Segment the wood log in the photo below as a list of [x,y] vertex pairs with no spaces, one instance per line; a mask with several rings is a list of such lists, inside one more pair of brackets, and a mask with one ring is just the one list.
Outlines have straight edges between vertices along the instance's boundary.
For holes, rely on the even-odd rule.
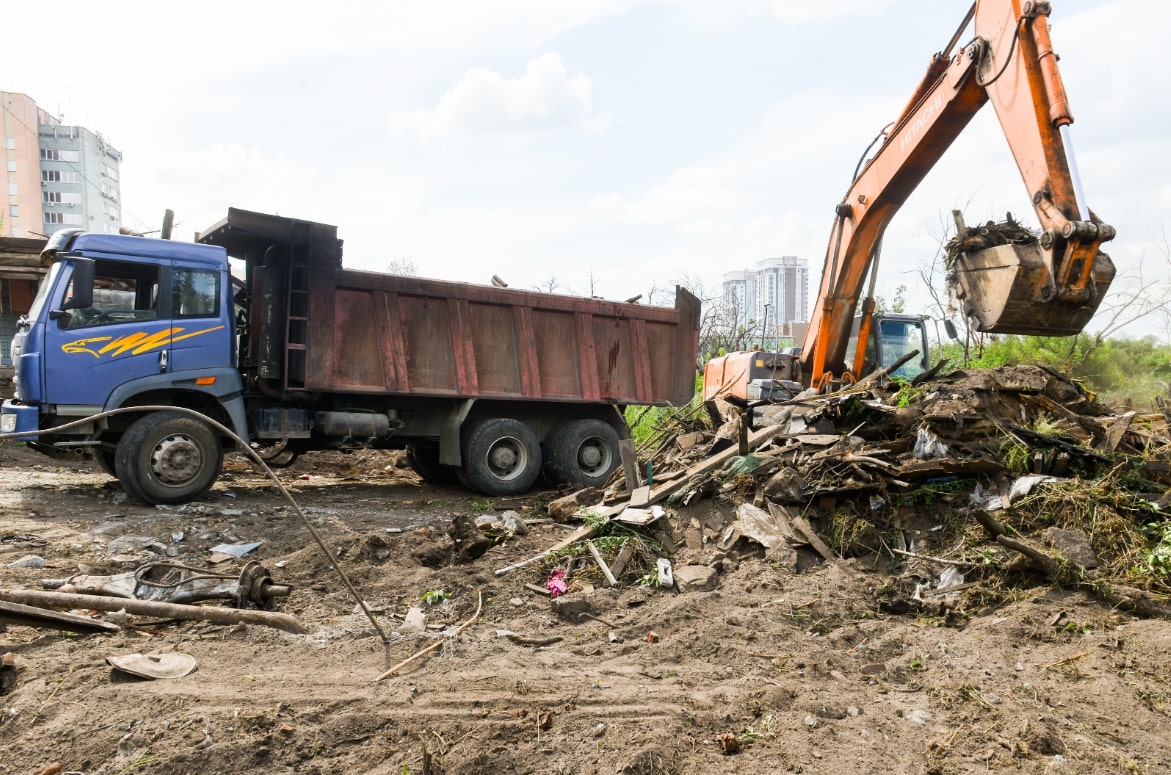
[[290,615],[276,612],[228,608],[216,606],[199,606],[57,592],[16,589],[12,590],[0,590],[0,600],[34,606],[69,609],[90,609],[108,611],[124,610],[129,613],[167,619],[207,621],[220,624],[258,624],[297,634],[304,634],[308,630]]

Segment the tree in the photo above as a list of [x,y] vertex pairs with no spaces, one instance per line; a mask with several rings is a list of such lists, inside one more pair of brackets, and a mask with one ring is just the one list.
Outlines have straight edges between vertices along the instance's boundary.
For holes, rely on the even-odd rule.
[[391,274],[407,276],[417,276],[417,268],[415,264],[412,260],[404,258],[392,260],[386,267],[386,272]]
[[706,287],[698,276],[684,273],[678,277],[677,284],[687,289],[701,301],[701,312],[699,346],[699,360],[705,362],[713,357],[730,352],[748,349],[754,331],[759,333],[758,320],[745,319],[742,300],[735,296],[724,293],[723,289],[716,290]]

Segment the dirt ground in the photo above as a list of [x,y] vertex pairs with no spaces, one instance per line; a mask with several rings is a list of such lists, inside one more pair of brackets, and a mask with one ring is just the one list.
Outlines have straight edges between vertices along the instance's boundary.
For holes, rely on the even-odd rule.
[[[490,502],[456,487],[438,488],[420,482],[392,453],[309,456],[279,473],[389,635],[386,646],[272,483],[237,459],[206,499],[183,507],[153,508],[128,503],[116,481],[83,463],[61,463],[8,443],[0,451],[0,587],[40,589],[43,578],[120,573],[159,559],[204,566],[214,544],[263,540],[256,552],[215,566],[236,570],[255,559],[295,591],[277,607],[308,627],[299,635],[257,625],[157,622],[142,617],[113,635],[83,635],[11,625],[0,636],[0,651],[16,655],[15,685],[0,697],[0,773],[507,773],[970,773],[994,770],[1066,773],[1171,772],[1170,674],[1171,625],[1110,610],[1093,600],[1039,583],[1009,590],[987,604],[976,587],[950,612],[899,605],[916,577],[907,562],[888,567],[851,560],[834,565],[802,549],[795,568],[746,545],[724,555],[716,547],[734,506],[709,499],[669,514],[662,540],[676,570],[695,564],[719,568],[715,590],[682,593],[631,584],[609,589],[595,567],[577,572],[558,606],[525,584],[544,586],[550,569],[540,563],[497,577],[494,571],[562,542],[577,526],[541,521],[550,493]],[[536,523],[468,562],[447,534],[453,517],[501,513],[512,508]],[[151,681],[128,677],[107,665],[110,656],[169,652],[193,655],[199,668],[183,678]],[[471,619],[463,633],[383,681],[378,675]],[[413,606],[424,609],[426,632],[406,635],[403,618]],[[45,568],[7,568],[30,553],[45,558]],[[442,590],[451,596],[428,606],[423,595]],[[154,554],[126,536],[155,539]]]

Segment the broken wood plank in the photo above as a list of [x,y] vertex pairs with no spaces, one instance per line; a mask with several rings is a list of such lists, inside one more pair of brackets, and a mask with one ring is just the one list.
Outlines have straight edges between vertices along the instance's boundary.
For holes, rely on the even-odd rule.
[[1116,450],[1121,442],[1136,415],[1136,411],[1129,411],[1117,418],[1106,432],[1105,436],[1094,448],[1100,451],[1111,452]]
[[10,624],[82,633],[107,632],[118,632],[121,628],[116,624],[64,612],[10,602],[0,602],[0,624]]
[[[686,485],[692,477],[714,470],[733,457],[737,456],[738,448],[733,446],[715,455],[698,462],[686,469],[678,479],[661,484],[651,489],[648,498],[648,505],[662,501]],[[785,428],[781,424],[764,428],[749,435],[748,440],[748,446],[750,450],[758,448],[774,438],[782,435]]]
[[627,492],[633,492],[642,485],[642,482],[638,467],[638,461],[634,441],[630,439],[624,439],[619,442],[619,449]]
[[767,505],[770,515],[775,519],[788,540],[792,543],[808,543],[805,539],[800,536],[789,517],[788,510],[779,504],[769,501]]
[[611,567],[611,571],[615,578],[620,578],[633,554],[634,550],[634,543],[630,541],[626,541],[623,545]]
[[631,493],[628,505],[633,508],[642,508],[650,504],[650,499],[651,487],[644,485],[635,488]]
[[826,560],[837,564],[841,562],[841,558],[828,547],[806,519],[802,516],[795,516],[792,520],[792,524],[814,549],[814,550]]
[[596,563],[602,572],[607,581],[610,586],[618,586],[617,580],[592,540],[587,540],[586,545]]

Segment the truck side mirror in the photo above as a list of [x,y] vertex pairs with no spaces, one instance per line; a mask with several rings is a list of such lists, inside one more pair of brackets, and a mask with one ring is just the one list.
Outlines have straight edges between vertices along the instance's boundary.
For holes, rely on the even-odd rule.
[[93,299],[93,290],[95,275],[95,263],[93,259],[83,258],[74,258],[73,263],[73,272],[71,284],[72,290],[71,296],[62,303],[60,310],[79,309],[92,307]]
[[944,328],[946,333],[951,340],[956,340],[958,337],[958,333],[954,322],[950,319],[944,319]]

